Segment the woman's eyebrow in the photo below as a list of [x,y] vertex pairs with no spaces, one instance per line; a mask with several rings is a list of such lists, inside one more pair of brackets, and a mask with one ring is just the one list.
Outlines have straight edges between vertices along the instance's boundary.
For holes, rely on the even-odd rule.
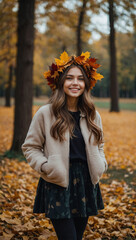
[[[65,76],[69,76],[73,77],[75,75],[68,74]],[[83,77],[83,75],[78,75],[78,77]]]

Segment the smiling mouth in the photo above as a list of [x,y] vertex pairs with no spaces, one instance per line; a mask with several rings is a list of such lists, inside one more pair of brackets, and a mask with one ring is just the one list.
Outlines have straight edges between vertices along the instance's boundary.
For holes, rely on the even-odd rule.
[[81,89],[73,88],[68,88],[71,90],[76,91],[80,90]]

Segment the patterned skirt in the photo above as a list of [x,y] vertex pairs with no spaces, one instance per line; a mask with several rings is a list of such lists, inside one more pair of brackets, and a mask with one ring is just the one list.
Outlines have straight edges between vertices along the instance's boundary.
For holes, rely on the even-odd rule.
[[69,184],[68,188],[64,188],[55,184],[50,183],[41,178],[39,180],[33,211],[33,213],[45,213],[45,217],[56,219],[62,218],[81,217],[93,216],[98,214],[98,210],[104,209],[104,206],[99,185],[99,183],[94,186],[91,181],[89,172],[87,162],[78,160],[79,161],[74,161],[70,163],[69,176]]

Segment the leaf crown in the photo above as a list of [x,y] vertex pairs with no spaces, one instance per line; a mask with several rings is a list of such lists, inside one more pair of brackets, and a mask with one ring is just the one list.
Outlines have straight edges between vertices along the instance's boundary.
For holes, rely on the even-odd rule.
[[75,56],[68,56],[67,52],[65,51],[60,55],[60,59],[55,58],[55,63],[51,63],[53,64],[50,66],[49,65],[49,70],[44,72],[44,76],[47,81],[48,84],[54,92],[55,88],[56,90],[58,80],[59,80],[60,73],[64,72],[66,68],[73,64],[82,66],[90,82],[90,89],[92,89],[95,85],[97,81],[97,80],[101,80],[103,77],[104,76],[99,73],[97,73],[97,67],[98,69],[101,65],[96,63],[97,59],[93,58],[90,58],[90,52],[86,52],[77,57]]

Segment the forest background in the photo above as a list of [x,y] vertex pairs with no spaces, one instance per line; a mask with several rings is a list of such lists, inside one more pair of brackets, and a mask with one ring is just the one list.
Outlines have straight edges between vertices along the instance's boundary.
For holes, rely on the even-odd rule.
[[[136,130],[135,132],[136,124],[136,69],[135,65],[136,59],[136,4],[134,0],[47,0],[0,0],[0,240],[42,240],[46,239],[51,240],[56,240],[57,238],[50,220],[46,218],[44,214],[33,214],[32,210],[38,182],[39,176],[26,162],[21,152],[21,146],[24,140],[30,124],[32,117],[42,104],[46,104],[51,93],[51,91],[43,76],[44,71],[48,70],[48,66],[54,61],[54,57],[58,57],[65,50],[69,55],[74,54],[79,55],[83,52],[90,51],[92,57],[96,57],[101,65],[100,72],[104,75],[104,79],[98,82],[91,92],[94,101],[102,118],[105,140],[105,145],[104,149],[109,168],[102,178],[100,182],[105,208],[99,215],[90,217],[87,226],[83,239],[108,240],[132,240],[136,239],[135,191],[136,187],[136,167],[135,163],[136,155]],[[104,18],[108,19],[105,24]]]
[[[13,98],[14,112],[14,121],[13,140],[9,151],[17,152],[21,152],[21,146],[26,136],[32,117],[32,105],[43,105],[47,99],[52,93],[43,76],[44,71],[48,69],[51,63],[54,62],[54,56],[58,57],[63,51],[67,51],[69,55],[75,54],[78,56],[83,52],[90,51],[92,57],[98,58],[102,67],[100,71],[104,76],[103,81],[98,81],[95,87],[91,91],[92,97],[99,98],[98,107],[107,107],[107,102],[103,102],[102,98],[108,98],[108,104],[110,98],[110,111],[120,112],[119,99],[124,98],[131,98],[135,99],[136,95],[136,70],[135,66],[136,52],[136,4],[134,0],[129,1],[127,0],[95,0],[45,0],[17,0],[0,0],[0,18],[1,22],[0,29],[0,97],[5,99],[5,107],[11,107],[11,97]],[[135,100],[127,108],[135,110]],[[39,98],[43,95],[45,100],[36,102],[34,97]],[[107,20],[106,26],[103,20],[106,16]],[[97,40],[93,36],[99,36]],[[100,19],[98,24],[97,18]]]
[[[102,65],[101,72],[105,77],[102,81],[97,83],[92,93],[95,97],[110,97],[110,61],[109,38],[110,27],[108,17],[108,1],[94,1],[70,0],[60,1],[51,0],[49,1],[36,1],[35,18],[34,60],[33,85],[33,90],[34,96],[38,97],[42,95],[50,95],[50,90],[44,80],[43,73],[54,60],[54,57],[59,56],[65,49],[69,54],[69,55],[78,53],[78,44],[79,30],[80,34],[82,47],[82,51],[90,51],[92,55],[99,59],[99,63]],[[114,1],[115,7],[115,19],[116,43],[117,74],[119,89],[119,98],[136,98],[136,70],[135,66],[136,54],[136,29],[134,3],[133,1]],[[15,88],[16,82],[15,77],[17,42],[17,14],[18,4],[16,0],[4,1],[0,0],[0,17],[1,21],[0,28],[0,97],[6,96],[6,88],[11,88],[10,91],[11,96],[14,97]],[[103,19],[107,17],[107,23],[104,23]],[[82,3],[86,4],[85,10]],[[100,20],[97,22],[97,15]],[[93,38],[97,35],[99,38]]]

